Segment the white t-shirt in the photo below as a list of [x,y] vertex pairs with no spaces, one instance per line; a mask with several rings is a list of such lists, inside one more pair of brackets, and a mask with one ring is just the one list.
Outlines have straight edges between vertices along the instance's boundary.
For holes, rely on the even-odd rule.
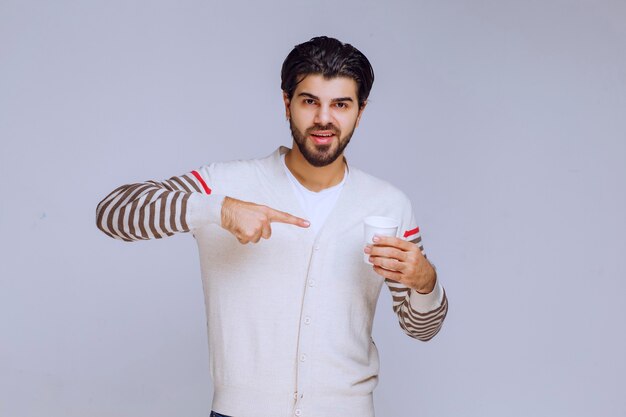
[[291,172],[285,162],[285,154],[281,154],[281,160],[286,173],[292,185],[293,190],[307,217],[306,218],[310,223],[310,228],[316,235],[326,220],[328,216],[334,207],[342,190],[348,175],[348,170],[346,166],[342,181],[336,185],[317,192],[312,191],[303,186]]

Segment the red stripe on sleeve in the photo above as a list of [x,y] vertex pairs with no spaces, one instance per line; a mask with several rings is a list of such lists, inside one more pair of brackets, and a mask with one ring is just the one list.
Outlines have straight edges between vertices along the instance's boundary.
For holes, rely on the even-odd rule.
[[404,238],[407,238],[418,233],[419,231],[419,227],[417,227],[411,230],[408,230],[404,232]]
[[211,194],[211,190],[207,185],[206,183],[197,171],[193,170],[192,173],[201,184],[206,194]]

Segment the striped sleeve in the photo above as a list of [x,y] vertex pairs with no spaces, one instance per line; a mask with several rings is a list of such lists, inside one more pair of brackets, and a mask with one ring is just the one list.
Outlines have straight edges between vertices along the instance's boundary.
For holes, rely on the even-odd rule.
[[[391,293],[393,309],[397,316],[400,326],[408,336],[423,341],[427,341],[431,339],[440,331],[448,311],[448,300],[445,292],[438,279],[434,288],[429,294],[421,294],[401,283],[388,279],[384,280]],[[408,227],[402,231],[402,237],[406,240],[419,246],[422,253],[426,258],[419,227],[417,227],[411,213],[411,220]]]
[[205,168],[198,171],[194,171],[162,181],[148,181],[124,185],[114,190],[99,203],[96,210],[96,223],[98,228],[108,236],[125,241],[132,241],[163,238],[178,233],[187,232],[206,222],[219,222],[222,196],[213,195],[207,182],[208,172]]

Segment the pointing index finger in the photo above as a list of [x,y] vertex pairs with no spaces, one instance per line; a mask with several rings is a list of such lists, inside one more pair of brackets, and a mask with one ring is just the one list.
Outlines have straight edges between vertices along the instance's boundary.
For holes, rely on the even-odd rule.
[[271,223],[275,222],[295,225],[301,227],[309,227],[310,223],[306,220],[292,215],[288,213],[270,208],[269,209],[268,217]]

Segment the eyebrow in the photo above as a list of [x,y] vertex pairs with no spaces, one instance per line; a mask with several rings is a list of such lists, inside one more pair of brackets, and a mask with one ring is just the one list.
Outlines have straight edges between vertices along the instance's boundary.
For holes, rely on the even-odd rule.
[[[335,98],[330,101],[333,102],[342,102],[346,101],[353,102],[354,100],[350,97],[341,97],[339,98]],[[302,92],[297,96],[304,96],[313,99],[320,101],[319,97],[318,97],[314,95],[306,92]]]

